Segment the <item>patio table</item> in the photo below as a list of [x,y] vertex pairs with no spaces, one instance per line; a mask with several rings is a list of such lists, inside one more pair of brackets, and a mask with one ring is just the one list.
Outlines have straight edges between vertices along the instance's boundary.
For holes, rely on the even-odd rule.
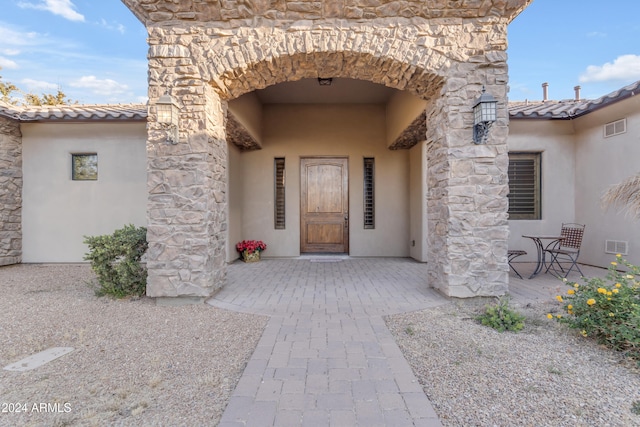
[[[529,277],[529,280],[537,276],[541,272],[543,268],[546,264],[545,250],[559,241],[565,240],[563,236],[540,236],[524,235],[521,237],[532,239],[536,246],[537,254],[537,262],[536,267],[533,272]],[[547,241],[547,240],[551,241],[545,245],[542,241]]]

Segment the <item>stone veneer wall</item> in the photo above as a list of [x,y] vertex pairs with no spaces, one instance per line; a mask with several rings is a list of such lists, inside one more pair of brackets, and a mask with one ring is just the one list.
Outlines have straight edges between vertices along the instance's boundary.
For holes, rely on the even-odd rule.
[[[267,1],[237,2],[123,0],[146,25],[149,32],[149,88],[150,106],[168,89],[181,105],[181,142],[174,146],[163,144],[152,106],[149,117],[149,276],[148,295],[158,297],[183,297],[201,300],[223,285],[226,273],[224,261],[226,222],[226,101],[248,92],[285,81],[321,77],[343,77],[366,80],[409,92],[430,101],[427,109],[428,175],[429,284],[454,297],[503,294],[508,286],[507,241],[507,186],[506,26],[531,0],[475,2],[473,7],[464,2],[389,2],[376,6],[348,5],[328,0],[320,2]],[[499,101],[498,120],[485,147],[472,144],[472,105],[484,85]]]
[[22,147],[20,126],[19,122],[0,117],[0,266],[20,263],[22,259],[22,181]]
[[493,125],[487,145],[475,145],[472,141],[471,120],[464,113],[478,93],[471,94],[463,63],[450,70],[452,77],[448,79],[445,95],[427,108],[427,140],[432,142],[427,149],[427,208],[429,284],[447,295],[457,297],[492,296],[504,295],[508,289],[507,239],[509,234],[507,218],[508,200],[508,149],[506,144],[508,132],[508,117],[506,97],[507,68],[503,62],[503,66],[496,65],[487,76],[487,91],[503,102],[498,103],[498,121]]

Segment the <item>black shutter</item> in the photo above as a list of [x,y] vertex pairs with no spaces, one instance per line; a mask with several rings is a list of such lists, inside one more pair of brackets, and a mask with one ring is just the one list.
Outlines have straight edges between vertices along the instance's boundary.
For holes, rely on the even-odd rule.
[[364,229],[375,229],[375,200],[374,177],[375,168],[374,165],[374,158],[364,158],[364,186],[363,184],[364,192]]
[[275,158],[274,161],[274,229],[285,229],[285,158]]

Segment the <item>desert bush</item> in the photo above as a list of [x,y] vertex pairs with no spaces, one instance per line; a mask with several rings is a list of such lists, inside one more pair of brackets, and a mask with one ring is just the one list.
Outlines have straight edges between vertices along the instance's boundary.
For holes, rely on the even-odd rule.
[[146,290],[147,269],[140,261],[148,246],[145,227],[136,227],[130,224],[121,229],[115,231],[112,235],[86,236],[84,242],[90,248],[84,259],[90,261],[92,269],[97,276],[99,286],[96,293],[100,295],[109,295],[119,298],[127,296],[143,296]]
[[493,328],[500,332],[509,331],[516,332],[523,329],[525,317],[509,307],[509,297],[501,297],[495,305],[487,305],[485,308],[485,312],[476,318],[479,321],[484,325]]
[[[583,278],[584,283],[564,281],[569,286],[566,295],[560,295],[555,298],[564,304],[565,315],[547,316],[566,324],[570,327],[579,330],[584,337],[589,337],[640,362],[640,268],[624,260],[621,255],[616,255],[616,261],[612,261],[605,278]],[[622,266],[626,267],[626,272],[618,271]]]

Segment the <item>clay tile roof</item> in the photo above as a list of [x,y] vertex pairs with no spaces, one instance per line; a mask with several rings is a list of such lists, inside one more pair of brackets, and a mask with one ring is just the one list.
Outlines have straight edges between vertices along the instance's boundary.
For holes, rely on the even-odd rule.
[[608,105],[636,95],[640,93],[640,81],[638,81],[595,100],[586,100],[538,101],[523,101],[509,102],[509,112],[510,118],[515,119],[529,118],[536,119],[573,119]]
[[573,117],[573,113],[577,107],[585,103],[585,101],[563,100],[565,101],[523,101],[509,102],[509,114],[511,118],[537,118],[560,119],[567,119]]
[[3,117],[15,120],[19,120],[19,113],[17,109],[13,106],[0,101],[0,117]]
[[101,120],[123,120],[144,121],[147,117],[147,108],[146,104],[125,104],[83,105],[79,104],[69,105],[45,106],[13,106],[0,102],[0,114],[4,116],[26,122],[33,121],[55,121],[59,120],[70,121]]

